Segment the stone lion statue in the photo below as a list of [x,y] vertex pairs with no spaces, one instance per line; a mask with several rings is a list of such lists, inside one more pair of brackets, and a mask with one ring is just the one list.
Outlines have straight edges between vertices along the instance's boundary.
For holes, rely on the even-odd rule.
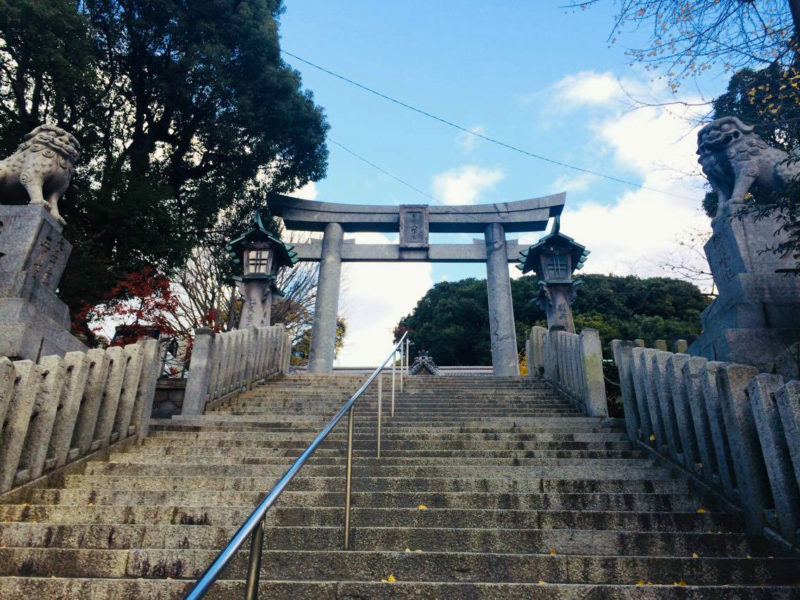
[[61,225],[66,223],[59,213],[57,203],[68,187],[75,170],[75,165],[79,157],[80,145],[75,137],[63,129],[50,125],[41,125],[26,135],[15,153],[0,162],[0,204],[47,204],[50,213]]
[[754,127],[745,124],[736,117],[729,116],[718,119],[702,128],[698,134],[698,161],[718,198],[718,206],[715,219],[730,215],[736,204],[741,204],[754,184],[766,191],[779,193],[786,189],[788,183],[800,173],[800,162],[792,160],[787,153],[779,149],[768,146],[765,141],[753,133]]

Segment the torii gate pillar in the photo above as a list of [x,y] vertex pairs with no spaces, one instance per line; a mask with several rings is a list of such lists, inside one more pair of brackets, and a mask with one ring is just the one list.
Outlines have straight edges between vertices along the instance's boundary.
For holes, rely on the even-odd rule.
[[486,225],[485,232],[488,299],[492,361],[495,376],[519,376],[519,371],[515,325],[504,227],[498,223]]
[[341,274],[342,250],[344,231],[339,223],[329,223],[325,226],[322,243],[318,283],[312,332],[309,354],[308,372],[320,374],[331,373],[334,361],[336,330]]

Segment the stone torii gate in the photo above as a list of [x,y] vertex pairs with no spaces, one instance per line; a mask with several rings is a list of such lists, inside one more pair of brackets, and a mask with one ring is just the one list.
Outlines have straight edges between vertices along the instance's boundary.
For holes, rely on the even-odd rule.
[[[560,215],[565,201],[565,193],[538,198],[498,204],[453,206],[405,205],[395,206],[338,204],[305,200],[273,193],[267,199],[270,214],[282,218],[287,229],[293,230],[323,232],[323,240],[295,245],[299,260],[321,262],[311,340],[308,373],[328,373],[332,371],[342,262],[405,262],[486,263],[492,359],[495,376],[511,376],[519,374],[514,318],[508,264],[517,262],[522,248],[516,240],[506,241],[505,234],[544,231],[549,219]],[[399,233],[399,244],[360,244],[344,240],[344,232]],[[429,244],[429,233],[482,233],[485,241],[474,240],[472,244]]]

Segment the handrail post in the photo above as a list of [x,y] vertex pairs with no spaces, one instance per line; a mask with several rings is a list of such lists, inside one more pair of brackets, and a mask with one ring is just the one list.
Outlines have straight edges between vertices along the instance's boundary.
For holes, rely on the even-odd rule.
[[410,357],[410,338],[407,337],[405,341],[406,351],[406,373],[407,377],[409,375]]
[[381,458],[381,440],[382,418],[382,372],[378,376],[378,389],[377,412],[377,458]]
[[248,571],[246,594],[246,600],[257,600],[260,570],[262,554],[264,530],[265,519],[263,517],[256,529],[251,535],[251,541]]
[[351,493],[352,469],[353,436],[354,428],[354,414],[355,404],[348,410],[348,447],[347,452],[346,475],[345,510],[344,535],[344,550],[349,550],[350,544],[350,523]]
[[400,393],[403,394],[403,388],[404,382],[403,384],[404,374],[404,346],[402,343],[400,346],[400,366],[399,371],[400,389]]
[[395,413],[395,382],[396,360],[396,349],[392,356],[392,377],[391,400],[391,416],[394,417]]

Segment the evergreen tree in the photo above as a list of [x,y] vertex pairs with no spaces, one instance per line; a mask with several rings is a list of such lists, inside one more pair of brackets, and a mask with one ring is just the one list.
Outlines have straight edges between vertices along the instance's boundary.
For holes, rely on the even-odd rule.
[[[672,341],[681,338],[691,341],[700,333],[700,314],[709,301],[692,283],[668,278],[639,278],[634,276],[586,275],[573,306],[575,324],[578,331],[588,327],[598,329],[607,355],[611,339],[644,339],[651,345],[657,338]],[[407,329],[416,350],[426,349],[439,365],[491,365],[491,355],[486,281],[470,278],[455,282],[441,282],[433,286],[418,303],[413,312],[401,320],[395,331],[397,340]],[[511,281],[518,349],[522,350],[530,328],[535,325],[547,326],[545,313],[532,301],[539,292],[536,277],[528,276]]]
[[309,92],[301,90],[300,76],[280,59],[278,28],[282,0],[194,0],[190,3],[173,0],[0,0],[0,151],[9,154],[27,132],[46,120],[73,132],[83,145],[77,176],[62,203],[68,225],[65,234],[75,247],[61,287],[62,296],[74,310],[86,303],[93,304],[130,273],[151,267],[165,274],[183,265],[193,248],[208,241],[213,233],[229,238],[268,190],[287,191],[324,176],[327,158],[325,118]]

